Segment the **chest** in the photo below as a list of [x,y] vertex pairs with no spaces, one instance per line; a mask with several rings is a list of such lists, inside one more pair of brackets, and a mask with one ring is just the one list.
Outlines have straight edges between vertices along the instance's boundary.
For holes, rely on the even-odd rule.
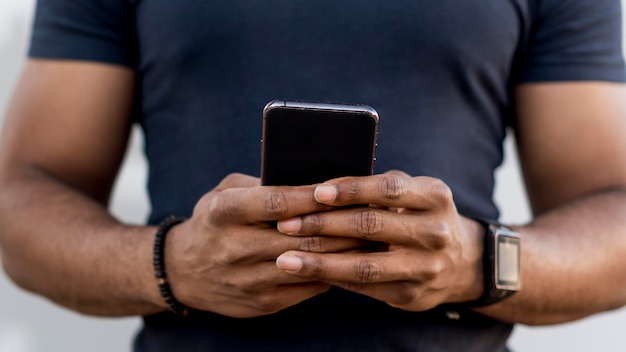
[[433,65],[438,61],[446,64],[457,63],[467,68],[498,64],[506,65],[514,54],[524,30],[527,4],[522,0],[396,0],[347,0],[343,1],[329,0],[312,1],[302,0],[242,0],[238,1],[226,0],[213,1],[195,0],[139,0],[137,8],[137,25],[143,65],[192,65],[196,63],[233,64],[233,60],[241,65],[270,61],[272,65],[307,67],[331,64],[344,67],[369,65],[369,61],[383,61],[384,65],[410,65],[414,67]]

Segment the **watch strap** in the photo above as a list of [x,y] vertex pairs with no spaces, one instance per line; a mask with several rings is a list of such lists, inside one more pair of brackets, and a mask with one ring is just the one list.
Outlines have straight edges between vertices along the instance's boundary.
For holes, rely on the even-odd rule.
[[499,288],[497,274],[498,259],[496,256],[497,251],[496,247],[497,245],[494,239],[498,231],[503,231],[510,235],[514,235],[519,237],[519,235],[509,227],[498,223],[485,221],[481,220],[477,220],[485,227],[484,243],[483,264],[484,291],[481,297],[465,304],[470,307],[481,307],[494,304],[504,300],[512,296],[519,291],[519,285],[517,289],[509,289]]

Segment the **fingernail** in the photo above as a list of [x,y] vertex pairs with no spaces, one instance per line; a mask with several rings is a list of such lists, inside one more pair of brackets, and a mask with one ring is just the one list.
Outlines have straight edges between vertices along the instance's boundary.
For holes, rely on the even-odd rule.
[[336,187],[328,185],[320,185],[315,189],[314,196],[316,201],[320,203],[327,203],[332,202],[336,199],[337,193]]
[[302,221],[300,217],[295,217],[297,218],[293,218],[284,220],[280,220],[277,225],[277,230],[285,234],[294,234],[300,231],[302,223]]
[[293,255],[287,254],[283,254],[277,258],[276,263],[278,268],[286,271],[299,272],[302,267],[302,260],[298,257]]

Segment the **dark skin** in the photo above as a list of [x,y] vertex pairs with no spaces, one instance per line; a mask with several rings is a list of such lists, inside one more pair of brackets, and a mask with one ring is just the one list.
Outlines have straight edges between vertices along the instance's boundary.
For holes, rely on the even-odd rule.
[[277,261],[278,267],[300,276],[320,279],[340,287],[373,297],[396,307],[413,311],[427,310],[443,302],[454,303],[469,301],[478,298],[481,293],[481,287],[472,283],[481,281],[480,264],[482,251],[473,243],[480,239],[481,226],[459,216],[456,210],[450,189],[440,180],[426,177],[412,177],[396,172],[365,178],[347,178],[331,181],[315,189],[315,199],[320,203],[338,206],[356,204],[375,204],[379,207],[341,210],[312,214],[279,222],[278,227],[281,232],[294,236],[306,236],[320,233],[329,236],[352,237],[389,244],[387,251],[374,253],[312,255],[308,253],[289,252],[280,256]]
[[[290,275],[276,268],[275,261],[280,254],[293,249],[309,252],[346,252],[362,246],[365,242],[359,239],[322,237],[316,236],[292,237],[281,235],[271,224],[278,220],[301,214],[332,209],[315,201],[311,194],[315,186],[292,187],[287,190],[279,187],[259,187],[259,179],[237,173],[228,177],[215,189],[203,197],[196,206],[192,218],[172,230],[167,239],[165,259],[175,295],[188,306],[203,310],[207,310],[234,317],[251,317],[277,312],[328,290],[331,284],[317,280]],[[291,204],[299,204],[292,209],[287,208]]]
[[[251,317],[274,313],[314,296],[335,285],[378,299],[403,310],[422,311],[442,303],[470,301],[482,294],[482,227],[457,213],[451,190],[439,180],[391,171],[379,176],[330,180],[323,185],[292,187],[260,187],[257,178],[233,173],[198,201],[191,219],[173,228],[167,239],[165,259],[174,294],[184,305],[235,317]],[[135,74],[128,69],[95,63],[29,60],[7,115],[0,151],[0,240],[4,269],[17,284],[78,312],[107,316],[144,315],[164,311],[166,307],[158,292],[150,263],[155,227],[124,225],[107,213],[108,198],[124,154],[131,125],[130,115]],[[535,217],[531,223],[517,227],[523,238],[523,291],[503,302],[477,311],[498,319],[529,324],[550,324],[573,320],[626,305],[626,217],[626,92],[623,85],[597,82],[527,84],[516,88],[519,124],[516,131],[521,163]],[[386,243],[387,251],[367,254],[357,250],[366,239]],[[341,205],[372,203],[372,208],[334,209]],[[267,224],[278,220],[278,230]]]

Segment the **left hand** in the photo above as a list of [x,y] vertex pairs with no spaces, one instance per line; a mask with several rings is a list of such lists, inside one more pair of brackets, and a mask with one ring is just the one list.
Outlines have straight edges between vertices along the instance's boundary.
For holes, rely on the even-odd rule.
[[279,231],[292,236],[311,236],[318,235],[359,238],[386,244],[386,250],[366,253],[316,253],[301,251],[288,251],[277,258],[277,266],[291,274],[321,281],[386,302],[392,306],[411,311],[424,311],[443,303],[464,302],[479,298],[482,293],[482,242],[483,230],[481,225],[458,214],[449,188],[443,181],[428,177],[411,177],[396,170],[385,174],[363,177],[348,177],[331,180],[317,187],[313,196],[320,203],[337,207],[370,203],[370,207],[354,207],[310,214],[283,220],[278,223]]

